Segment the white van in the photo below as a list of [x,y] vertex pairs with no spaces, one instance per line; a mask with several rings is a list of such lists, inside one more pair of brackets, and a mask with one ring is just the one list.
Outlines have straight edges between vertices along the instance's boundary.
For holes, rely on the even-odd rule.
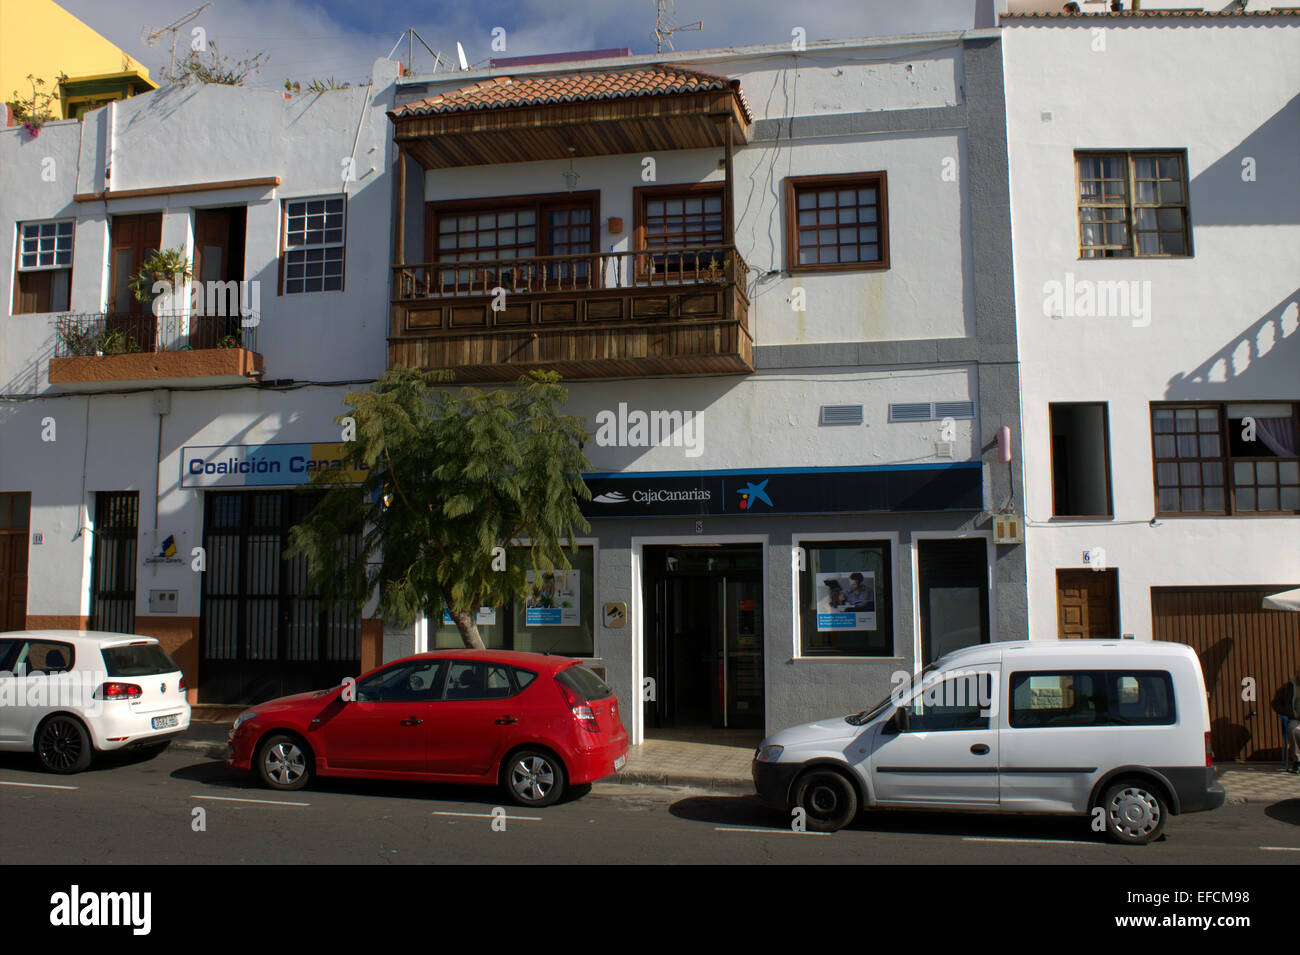
[[1226,795],[1214,779],[1207,696],[1199,661],[1191,647],[1166,641],[1007,641],[969,647],[947,654],[875,706],[854,715],[791,727],[765,739],[756,752],[751,774],[763,803],[787,813],[802,807],[808,829],[831,832],[852,822],[861,807],[1094,815],[1101,808],[1109,836],[1122,843],[1145,844],[1159,836],[1169,815],[1221,807]]

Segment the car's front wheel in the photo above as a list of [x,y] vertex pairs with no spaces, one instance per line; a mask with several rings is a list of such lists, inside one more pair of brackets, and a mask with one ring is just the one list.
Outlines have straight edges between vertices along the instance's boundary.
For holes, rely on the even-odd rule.
[[1168,813],[1164,796],[1153,787],[1141,781],[1130,780],[1109,786],[1100,804],[1105,812],[1107,832],[1112,839],[1120,843],[1131,845],[1144,845],[1156,839],[1163,830]]
[[306,785],[312,774],[311,758],[301,741],[289,734],[276,734],[267,739],[259,749],[256,763],[258,774],[265,785],[275,790],[288,791],[298,790]]
[[70,716],[56,715],[44,721],[37,730],[35,751],[39,762],[46,771],[59,774],[71,774],[80,772],[89,767],[93,757],[93,749],[88,732],[80,721]]
[[521,806],[538,807],[548,806],[558,801],[564,793],[566,782],[565,768],[554,755],[539,749],[524,749],[513,754],[508,760],[504,774],[505,788],[512,801]]
[[852,822],[858,812],[858,795],[852,782],[841,773],[833,769],[813,769],[801,776],[796,782],[791,808],[804,810],[804,822],[808,830],[816,832],[832,832],[842,828]]

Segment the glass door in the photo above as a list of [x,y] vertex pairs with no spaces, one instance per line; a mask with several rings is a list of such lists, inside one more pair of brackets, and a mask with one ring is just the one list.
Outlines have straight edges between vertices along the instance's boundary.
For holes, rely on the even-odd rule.
[[763,728],[763,614],[761,581],[756,578],[738,578],[724,577],[718,583],[721,590],[720,602],[723,610],[721,658],[723,663],[721,702],[722,706],[721,726],[728,728]]

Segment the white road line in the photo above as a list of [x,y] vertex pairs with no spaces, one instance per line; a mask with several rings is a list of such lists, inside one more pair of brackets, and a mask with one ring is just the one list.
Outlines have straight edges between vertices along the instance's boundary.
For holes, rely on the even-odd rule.
[[545,817],[509,816],[495,816],[490,813],[478,813],[443,811],[432,811],[433,815],[484,818],[502,818],[513,821],[543,821]]
[[1267,846],[1262,846],[1258,848],[1263,851],[1285,851],[1300,852],[1300,847],[1289,847]]
[[212,795],[208,795],[192,794],[190,798],[199,799],[242,802],[249,803],[265,804],[303,807],[310,806],[310,803],[246,798],[230,797],[224,797]]
[[0,785],[21,787],[53,789],[66,790],[76,790],[80,787],[75,786],[63,785],[43,784],[20,782],[0,781]]
[[833,834],[824,832],[800,832],[793,830],[782,828],[778,829],[754,827],[715,827],[715,831],[734,832],[749,832],[767,834],[785,834],[827,836]]
[[1022,838],[1000,837],[962,837],[962,841],[979,842],[1006,843],[1042,844],[1051,845],[1076,845],[1099,846],[1103,843],[1074,840],[1034,839]]

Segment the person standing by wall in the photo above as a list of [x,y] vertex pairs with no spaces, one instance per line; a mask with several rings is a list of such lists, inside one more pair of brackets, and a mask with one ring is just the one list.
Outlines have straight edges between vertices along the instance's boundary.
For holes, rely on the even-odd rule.
[[1271,704],[1274,710],[1285,720],[1284,735],[1284,748],[1287,772],[1300,775],[1300,667],[1292,678],[1281,686]]

